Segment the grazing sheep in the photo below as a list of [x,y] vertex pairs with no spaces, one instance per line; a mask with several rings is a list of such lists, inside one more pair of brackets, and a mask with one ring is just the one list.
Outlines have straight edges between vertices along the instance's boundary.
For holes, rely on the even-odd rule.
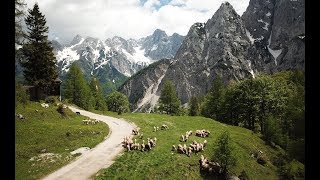
[[177,152],[181,154],[183,154],[184,153],[183,148],[181,144],[178,144],[178,147]]
[[17,114],[16,116],[20,119],[25,119],[25,117],[21,114]]
[[183,151],[186,155],[187,151],[187,147],[185,143],[183,146]]
[[161,130],[167,130],[168,128],[168,126],[164,124],[161,126]]
[[184,136],[185,135],[181,135],[180,141],[183,142],[185,141]]
[[204,140],[203,146],[205,147],[207,144],[207,140]]
[[188,147],[188,154],[187,152],[188,157],[190,157],[192,152],[192,148],[190,147]]
[[177,150],[175,146],[176,145],[172,145],[172,151],[176,151]]
[[152,148],[150,143],[149,141],[146,145],[145,143],[145,149],[147,150],[151,150]]
[[149,141],[147,142],[149,142],[151,147],[154,147],[155,145],[154,141],[152,140],[154,139],[149,139]]
[[41,106],[45,108],[48,108],[49,106],[49,105],[45,103],[41,103]]
[[141,140],[143,137],[143,133],[141,133],[139,137]]
[[128,152],[131,151],[131,148],[129,144],[127,144],[126,148],[127,146],[127,150]]
[[207,158],[205,158],[202,154],[201,157],[199,161],[199,164],[200,170],[206,172],[210,174],[215,174],[219,175],[223,173],[223,169],[222,168],[219,164],[219,163],[214,162],[210,162]]
[[141,151],[143,152],[145,149],[145,144],[144,139],[141,145]]
[[152,128],[154,128],[153,132],[156,132],[157,130],[155,126]]
[[155,138],[154,136],[154,142],[156,145],[157,140],[156,136]]
[[136,129],[133,129],[132,132],[133,135],[138,135],[139,133],[140,132]]

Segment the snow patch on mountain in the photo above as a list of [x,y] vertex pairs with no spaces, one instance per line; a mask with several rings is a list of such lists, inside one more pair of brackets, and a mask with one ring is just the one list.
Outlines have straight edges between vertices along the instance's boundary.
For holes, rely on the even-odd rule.
[[246,28],[246,34],[249,39],[251,43],[252,44],[253,44],[255,40],[248,30]]
[[272,50],[270,47],[271,41],[272,31],[268,40],[268,46],[267,47],[269,51],[272,55],[274,58],[275,63],[277,66],[277,57],[281,54],[282,50],[283,49],[277,50]]

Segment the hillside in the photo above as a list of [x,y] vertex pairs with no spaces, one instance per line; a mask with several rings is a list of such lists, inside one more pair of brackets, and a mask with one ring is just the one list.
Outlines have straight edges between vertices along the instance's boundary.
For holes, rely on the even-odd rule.
[[[111,179],[109,178],[121,179],[129,177],[135,179],[182,179],[180,178],[196,179],[207,178],[199,172],[199,161],[201,154],[211,160],[213,155],[214,143],[218,136],[225,130],[230,131],[231,141],[236,157],[238,160],[236,166],[229,172],[238,176],[244,170],[250,179],[279,179],[277,172],[277,168],[274,164],[283,150],[270,147],[256,134],[249,130],[239,127],[232,126],[220,123],[211,119],[202,117],[180,116],[171,116],[156,114],[146,114],[138,113],[118,115],[114,113],[107,114],[119,118],[123,118],[131,121],[141,128],[140,131],[144,135],[143,139],[146,141],[147,138],[157,138],[157,146],[147,152],[135,151],[127,152],[125,149],[123,154],[117,158],[115,163],[110,168],[99,171],[97,179]],[[205,139],[209,142],[204,151],[197,154],[192,154],[190,158],[184,154],[178,154],[177,152],[171,151],[172,145],[184,144],[179,141],[181,135],[190,130],[194,133],[198,129],[206,129],[211,132],[210,136],[205,138],[197,137],[193,134],[186,144],[188,145],[194,140],[201,143]],[[260,150],[267,158],[267,164],[263,166],[257,163],[257,160],[250,156]],[[153,127],[157,126],[161,127],[162,123],[168,125],[169,130],[160,130],[153,133]],[[141,143],[143,141],[137,137],[137,142]]]
[[76,158],[79,154],[72,155],[69,153],[81,147],[87,147],[92,148],[102,141],[108,134],[108,128],[105,123],[100,123],[93,125],[86,125],[81,121],[88,118],[77,115],[71,111],[67,111],[68,116],[64,117],[57,112],[57,106],[50,104],[48,108],[44,108],[37,102],[30,102],[25,107],[20,104],[16,107],[16,114],[22,114],[26,119],[20,119],[16,117],[15,124],[15,179],[38,179],[67,164]]

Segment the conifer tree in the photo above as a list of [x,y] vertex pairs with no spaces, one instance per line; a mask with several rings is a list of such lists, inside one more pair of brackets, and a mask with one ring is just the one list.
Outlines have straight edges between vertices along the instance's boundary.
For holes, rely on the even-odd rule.
[[94,102],[94,100],[91,93],[90,88],[84,77],[84,76],[79,66],[75,63],[73,63],[70,68],[66,76],[66,78],[64,86],[64,97],[69,100],[69,102],[73,103],[87,110],[92,109]]
[[175,89],[171,81],[167,80],[166,80],[163,87],[159,100],[160,106],[159,105],[159,110],[166,113],[167,114],[175,115],[179,114],[180,107],[181,103],[178,97]]
[[104,99],[103,92],[102,94],[102,90],[99,80],[98,81],[97,77],[93,76],[90,83],[90,88],[95,102],[94,103],[94,108],[97,110],[106,110],[106,103]]
[[39,11],[39,7],[37,3],[36,3],[33,8],[28,10],[28,15],[25,21],[28,29],[27,36],[27,42],[23,45],[22,50],[23,54],[25,57],[21,64],[24,68],[24,76],[27,82],[31,85],[33,85],[41,89],[46,93],[50,92],[50,88],[54,81],[58,76],[56,64],[56,59],[53,53],[53,49],[48,39],[47,32],[48,34],[48,28],[46,25],[46,20],[44,15]]
[[190,110],[189,115],[192,116],[198,116],[200,111],[200,106],[199,99],[197,97],[193,96],[192,98],[191,96],[190,105]]

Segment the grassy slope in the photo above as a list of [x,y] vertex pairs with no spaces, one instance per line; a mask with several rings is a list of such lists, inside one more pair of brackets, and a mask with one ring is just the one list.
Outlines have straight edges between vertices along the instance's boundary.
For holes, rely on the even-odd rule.
[[[84,146],[92,148],[93,147],[104,139],[104,137],[108,135],[108,126],[104,123],[100,123],[93,125],[84,125],[81,120],[89,118],[82,116],[78,116],[71,112],[69,117],[63,117],[56,111],[57,107],[50,104],[50,108],[46,109],[40,106],[40,103],[32,102],[25,107],[19,106],[16,107],[16,112],[25,116],[27,120],[21,120],[16,117],[15,124],[15,146],[15,155],[16,179],[38,179],[61,167],[71,161],[74,160],[77,155],[72,156],[69,152]],[[59,158],[54,158],[54,163],[49,160],[30,161],[30,158],[40,155],[43,148],[49,153],[54,153],[62,156]],[[68,138],[66,134],[68,132],[72,134]],[[35,112],[36,108],[40,112]],[[101,132],[98,134],[95,132]]]
[[[155,114],[146,114],[138,113],[118,115],[108,112],[108,115],[126,119],[133,122],[141,128],[145,141],[149,137],[158,137],[157,146],[149,152],[142,152],[138,151],[124,152],[122,156],[119,156],[114,164],[107,169],[100,170],[96,179],[116,178],[125,179],[180,179],[184,178],[191,179],[199,179],[203,178],[199,171],[198,161],[201,154],[211,159],[213,155],[214,143],[218,135],[225,130],[229,130],[235,154],[238,160],[237,164],[231,171],[232,174],[239,175],[242,170],[245,170],[250,179],[278,179],[277,172],[277,168],[269,162],[264,166],[258,164],[254,158],[249,156],[259,148],[270,159],[276,156],[277,150],[265,145],[264,141],[251,131],[243,128],[226,125],[210,119],[201,117],[175,116],[171,116]],[[210,137],[205,138],[208,142],[204,152],[201,152],[196,155],[194,153],[190,158],[183,154],[172,153],[171,148],[173,144],[179,144],[179,137],[187,131],[191,129],[194,133],[196,129],[207,129],[211,131]],[[166,123],[170,129],[166,131],[153,132],[153,126],[160,126]],[[197,137],[193,134],[187,143],[188,146],[191,141],[195,140],[199,142],[203,142],[204,138]],[[140,144],[143,141],[137,139]]]

